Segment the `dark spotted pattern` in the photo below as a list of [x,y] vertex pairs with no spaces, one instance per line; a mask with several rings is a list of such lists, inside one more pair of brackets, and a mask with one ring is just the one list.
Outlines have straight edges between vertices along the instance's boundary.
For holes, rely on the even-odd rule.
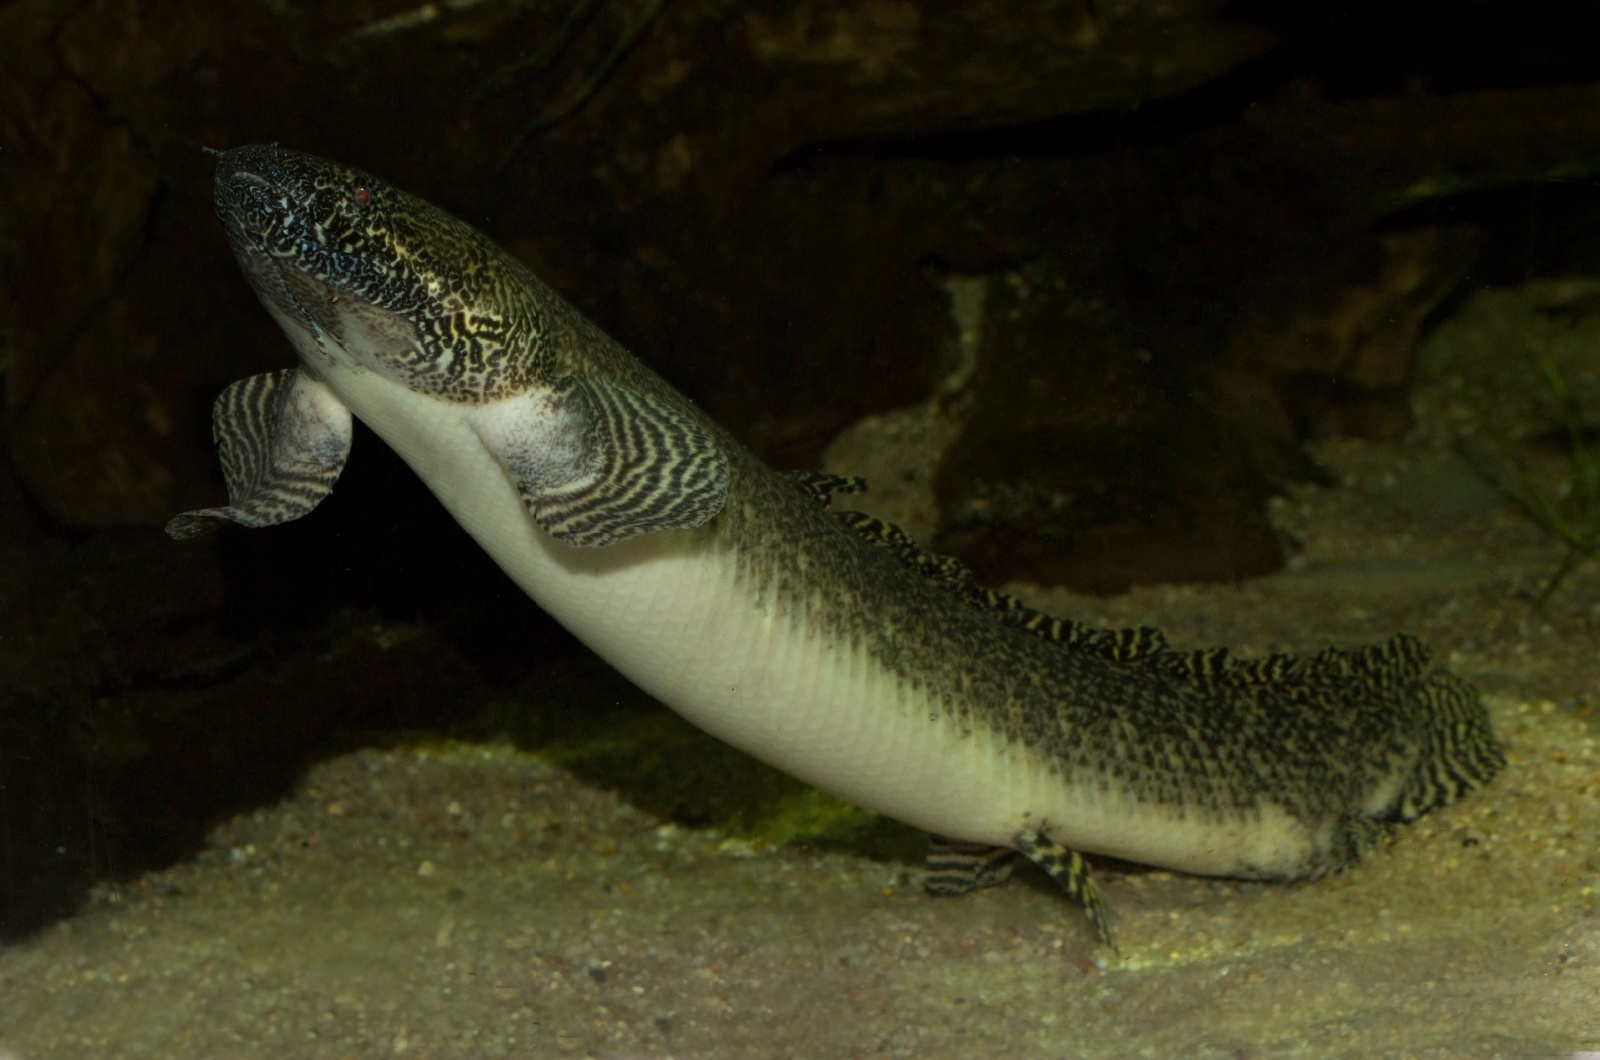
[[[728,457],[728,499],[718,515],[691,534],[734,566],[745,590],[802,636],[856,651],[893,676],[940,723],[962,733],[993,735],[1063,782],[1173,811],[1203,830],[1210,823],[1238,831],[1274,808],[1301,822],[1309,838],[1300,863],[1289,868],[1239,865],[1240,876],[1314,876],[1347,864],[1371,838],[1374,820],[1408,819],[1487,781],[1504,760],[1471,686],[1427,666],[1426,654],[1408,637],[1369,649],[1239,665],[1218,654],[1171,653],[1154,633],[1091,633],[970,589],[958,568],[909,561],[904,546],[876,547],[817,504],[818,492],[763,466],[689,403],[481,235],[429,205],[349,168],[268,147],[252,147],[220,157],[217,205],[257,290],[275,310],[332,337],[329,356],[337,356],[339,329],[414,343],[408,356],[390,354],[376,367],[430,394],[470,403],[516,393],[529,382],[589,374],[668,405],[700,425]],[[1079,879],[1069,851],[1058,878],[1077,888],[1093,916],[1099,902]],[[1039,861],[1052,850],[1042,835],[1022,836],[1016,845]]]
[[[1174,652],[1159,631],[1143,627],[1108,631],[1049,616],[997,591],[973,586],[959,562],[924,551],[897,528],[857,513],[838,512],[835,517],[878,556],[922,584],[925,591],[966,605],[938,607],[971,647],[958,657],[927,643],[921,665],[946,673],[947,688],[971,683],[976,695],[940,697],[963,723],[975,713],[1035,749],[1062,774],[1095,777],[1102,790],[1134,791],[1139,800],[1183,808],[1203,821],[1250,815],[1265,803],[1285,809],[1318,837],[1298,875],[1314,876],[1348,865],[1369,845],[1378,820],[1410,820],[1494,777],[1505,759],[1474,689],[1446,671],[1430,670],[1426,648],[1409,635],[1354,650],[1330,649],[1306,658],[1278,655],[1251,661],[1232,660],[1226,650]],[[834,493],[864,489],[859,479],[837,491],[838,478],[798,474],[796,496],[823,501],[802,506],[820,511]],[[899,659],[908,640],[926,642],[927,632],[900,602],[875,594],[884,616],[901,633]],[[1375,794],[1395,787],[1398,792],[1379,806],[1368,806]],[[964,664],[992,652],[995,669]],[[1006,703],[1002,711],[976,704]]]
[[232,247],[262,299],[316,325],[336,340],[349,336],[351,329],[397,328],[383,348],[385,363],[377,367],[414,389],[453,401],[474,403],[520,392],[548,366],[550,334],[565,323],[546,319],[547,306],[567,310],[530,274],[472,227],[420,201],[359,170],[268,145],[250,145],[219,156],[214,199]]
[[253,376],[230,385],[216,399],[213,409],[213,433],[223,468],[230,502],[227,507],[184,512],[169,522],[167,532],[176,539],[189,538],[228,520],[252,528],[281,524],[305,515],[330,493],[349,453],[352,438],[350,413],[330,395],[295,369]]
[[[1305,716],[1337,707],[1353,685],[1396,708],[1390,740],[1369,745],[1354,790],[1373,790],[1391,778],[1395,762],[1412,760],[1398,797],[1381,810],[1389,819],[1406,821],[1450,801],[1493,776],[1505,761],[1474,691],[1449,672],[1427,673],[1428,654],[1419,641],[1404,634],[1382,644],[1346,651],[1330,648],[1306,660],[1279,653],[1260,660],[1232,660],[1225,648],[1180,653],[1169,649],[1163,634],[1152,628],[1101,629],[1048,615],[1007,594],[973,585],[963,564],[924,550],[899,528],[856,512],[840,511],[835,515],[864,541],[893,555],[909,570],[960,595],[969,604],[1007,624],[1070,651],[1085,652],[1114,663],[1147,669],[1206,698],[1259,703],[1264,710],[1288,704]],[[1013,850],[934,837],[928,850],[925,886],[931,894],[953,895],[996,884],[1009,875]],[[1083,856],[1037,833],[1028,833],[1014,845],[1043,868],[1080,903],[1107,946],[1117,949],[1103,903]],[[1357,861],[1387,825],[1348,811],[1334,823],[1307,874],[1340,868]],[[790,478],[827,508],[834,494],[865,491],[863,478],[792,472]],[[1402,711],[1414,713],[1407,741]]]

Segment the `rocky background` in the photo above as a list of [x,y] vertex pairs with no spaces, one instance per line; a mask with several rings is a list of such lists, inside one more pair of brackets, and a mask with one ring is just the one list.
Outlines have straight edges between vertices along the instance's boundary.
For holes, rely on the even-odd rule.
[[[0,0],[0,364],[7,462],[0,469],[0,932],[15,936],[70,908],[87,882],[163,864],[193,849],[212,820],[283,793],[311,756],[411,729],[447,731],[513,691],[604,680],[570,640],[500,578],[392,455],[364,434],[338,491],[310,523],[178,548],[157,529],[176,511],[217,503],[223,492],[208,436],[209,401],[227,381],[288,363],[288,349],[237,273],[211,212],[207,147],[273,140],[362,166],[480,225],[778,467],[817,467],[830,440],[862,417],[934,399],[955,411],[956,436],[930,473],[940,513],[930,536],[992,581],[1021,578],[1105,594],[1152,582],[1243,578],[1278,568],[1285,549],[1264,515],[1268,496],[1321,473],[1301,443],[1333,434],[1385,439],[1405,430],[1417,345],[1467,292],[1541,276],[1600,274],[1600,16],[1583,5],[1489,1],[1278,5],[1187,0],[1036,0],[962,6],[910,0],[495,0],[311,2],[307,0]],[[982,324],[964,349],[950,292],[980,282]]]

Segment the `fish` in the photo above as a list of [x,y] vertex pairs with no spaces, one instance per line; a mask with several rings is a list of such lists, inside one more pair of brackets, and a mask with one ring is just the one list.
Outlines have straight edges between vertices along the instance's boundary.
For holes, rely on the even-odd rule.
[[930,833],[925,886],[935,894],[962,894],[1003,881],[1020,856],[1045,870],[1082,908],[1102,944],[1116,952],[1116,932],[1085,853],[1200,875],[1280,881],[1317,878],[1353,865],[1379,836],[1490,781],[1506,761],[1478,693],[1407,634],[1367,646],[1241,661],[1224,650],[1177,651],[1154,629],[1108,630],[1050,616],[975,583],[960,562],[925,551],[896,527],[832,505],[862,482],[817,472],[777,472],[477,229],[364,171],[269,143],[215,152],[214,207],[243,274],[296,352],[299,365],[234,382],[214,402],[213,427],[229,503],[177,515],[166,529],[179,540],[228,522],[262,528],[306,516],[336,485],[359,418],[403,459],[472,538],[526,594],[631,682],[708,733],[811,785]]

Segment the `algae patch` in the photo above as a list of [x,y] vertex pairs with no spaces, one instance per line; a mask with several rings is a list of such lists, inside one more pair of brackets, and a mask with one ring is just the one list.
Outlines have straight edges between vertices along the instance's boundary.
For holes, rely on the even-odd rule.
[[610,788],[638,808],[686,827],[718,831],[762,849],[795,843],[892,860],[920,861],[923,842],[917,832],[799,782],[702,732],[629,685],[596,660],[542,675],[536,688],[494,702],[454,736],[469,740],[509,740],[515,747],[568,770],[588,784]]

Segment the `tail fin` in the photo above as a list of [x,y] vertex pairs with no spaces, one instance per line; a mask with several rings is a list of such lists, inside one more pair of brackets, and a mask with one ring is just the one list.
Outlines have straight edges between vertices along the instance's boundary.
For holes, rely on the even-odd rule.
[[1451,801],[1493,778],[1505,764],[1505,755],[1490,726],[1488,716],[1474,687],[1447,671],[1433,671],[1417,691],[1418,729],[1415,733],[1419,752],[1394,806],[1393,815],[1407,822]]

